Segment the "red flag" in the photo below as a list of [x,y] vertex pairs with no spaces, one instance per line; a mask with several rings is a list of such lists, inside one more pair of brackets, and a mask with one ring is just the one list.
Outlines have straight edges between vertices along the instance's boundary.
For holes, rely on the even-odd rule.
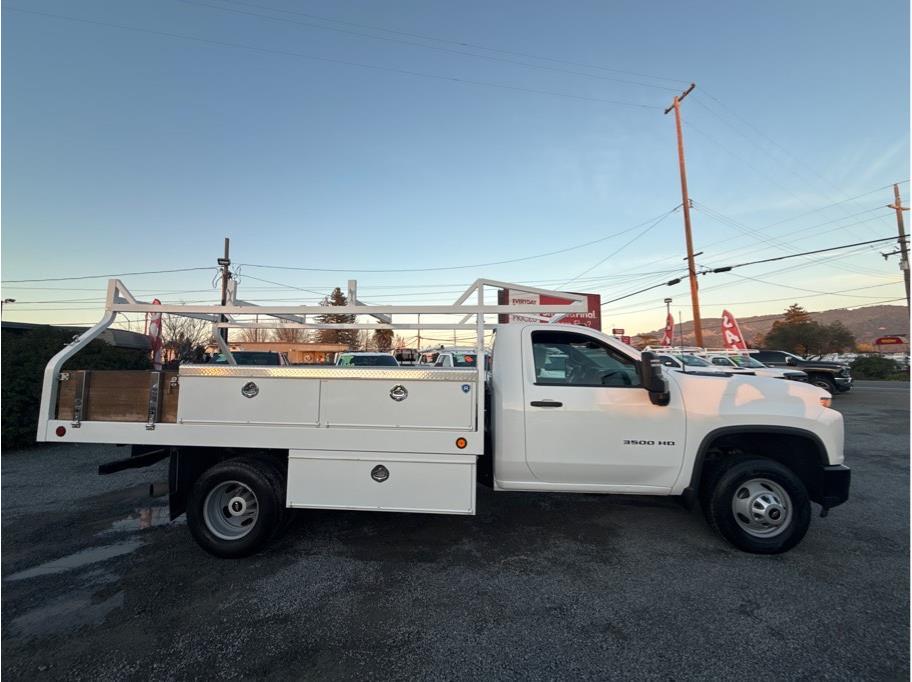
[[723,344],[726,349],[737,350],[746,350],[747,346],[744,339],[737,322],[733,315],[729,311],[724,310],[722,316],[722,328]]
[[[162,370],[162,336],[161,332],[162,320],[162,313],[150,313],[149,332],[150,342],[153,355],[153,365],[155,370]],[[151,302],[155,305],[161,305],[161,301],[156,298]]]
[[664,347],[668,347],[672,346],[674,326],[674,319],[670,312],[666,319],[666,324],[661,344]]

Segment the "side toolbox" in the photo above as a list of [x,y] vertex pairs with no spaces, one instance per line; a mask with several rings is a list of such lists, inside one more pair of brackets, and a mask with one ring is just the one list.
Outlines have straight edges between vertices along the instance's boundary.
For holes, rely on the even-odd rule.
[[288,507],[458,514],[475,514],[476,457],[472,455],[445,455],[402,453],[342,452],[307,450],[290,450],[288,465],[287,503]]

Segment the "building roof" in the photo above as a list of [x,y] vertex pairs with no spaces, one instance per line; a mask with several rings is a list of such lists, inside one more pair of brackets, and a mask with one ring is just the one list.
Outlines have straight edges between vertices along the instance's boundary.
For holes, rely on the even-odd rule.
[[[102,332],[98,338],[111,346],[121,348],[143,351],[151,351],[151,345],[147,335],[126,330],[108,328]],[[36,329],[49,328],[71,331],[75,336],[84,332],[89,328],[76,326],[62,326],[33,323],[3,321],[1,326],[3,330],[19,333],[25,333]]]

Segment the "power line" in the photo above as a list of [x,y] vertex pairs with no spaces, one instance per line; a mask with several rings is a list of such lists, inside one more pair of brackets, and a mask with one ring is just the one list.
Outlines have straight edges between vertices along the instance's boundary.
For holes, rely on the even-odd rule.
[[461,40],[454,40],[431,35],[404,31],[317,15],[295,10],[273,7],[233,0],[223,0],[232,4],[301,16],[328,22],[380,31],[388,33],[476,49],[502,54],[534,59],[573,66],[629,75],[680,84],[687,82],[680,79],[674,79],[637,72],[539,55],[525,52],[507,50]]
[[627,107],[647,109],[661,109],[657,106],[638,103],[600,98],[484,81],[469,79],[364,63],[305,54],[293,51],[262,47],[185,35],[176,33],[80,18],[70,16],[24,9],[16,7],[4,6],[3,9],[35,15],[153,35],[198,42],[218,47],[245,50],[266,54],[295,57],[302,59],[388,72],[417,77],[535,94],[539,94]]
[[[548,66],[487,55],[483,55],[450,48],[424,44],[409,40],[376,35],[345,29],[327,26],[254,12],[211,4],[197,0],[179,0],[186,4],[198,7],[205,7],[221,11],[265,19],[291,25],[346,34],[369,39],[389,42],[452,54],[459,55],[490,61],[516,65],[566,74],[668,91],[674,91],[674,88],[642,82],[599,75],[556,67]],[[258,7],[272,11],[284,11],[273,8]],[[246,3],[236,3],[248,6],[252,6]]]
[[735,268],[762,263],[778,261],[797,257],[832,251],[859,246],[895,240],[895,237],[882,238],[822,249],[764,259],[741,263],[729,266],[719,267],[712,269],[712,273],[718,273],[727,272]]
[[247,267],[298,271],[351,273],[355,272],[376,273],[402,273],[425,272],[454,270],[476,268],[520,262],[547,257],[564,253],[600,243],[637,229],[658,218],[664,217],[665,213],[615,233],[593,240],[561,249],[533,255],[510,259],[482,263],[448,266],[441,266],[422,268],[364,269],[350,268],[322,268],[244,263],[239,265]]
[[637,240],[644,236],[666,218],[677,210],[681,206],[677,206],[661,216],[627,242],[596,263],[569,280],[560,285],[561,288],[570,284],[598,267],[611,258],[615,256]]
[[161,270],[94,275],[33,279],[4,280],[0,280],[3,284],[10,283],[43,282],[69,281],[78,280],[112,278],[156,274],[165,274],[183,272],[207,270],[213,270],[211,265],[206,267],[183,268],[177,269]]

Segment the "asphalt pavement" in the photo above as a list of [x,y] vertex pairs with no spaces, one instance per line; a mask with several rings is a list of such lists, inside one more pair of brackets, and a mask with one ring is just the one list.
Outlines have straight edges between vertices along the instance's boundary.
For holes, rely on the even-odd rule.
[[2,454],[2,672],[4,679],[185,679],[189,678],[354,679],[558,679],[909,679],[909,384],[859,381],[853,391],[834,400],[847,423],[846,461],[853,469],[851,499],[824,519],[815,516],[804,542],[785,555],[766,557],[740,553],[711,533],[698,511],[687,511],[670,499],[587,495],[478,492],[477,517],[349,512],[299,512],[297,525],[277,544],[253,558],[237,561],[214,559],[195,546],[182,520],[169,522],[164,500],[147,498],[148,482],[167,478],[165,464],[99,478],[97,464],[128,454],[112,446],[49,446]]

